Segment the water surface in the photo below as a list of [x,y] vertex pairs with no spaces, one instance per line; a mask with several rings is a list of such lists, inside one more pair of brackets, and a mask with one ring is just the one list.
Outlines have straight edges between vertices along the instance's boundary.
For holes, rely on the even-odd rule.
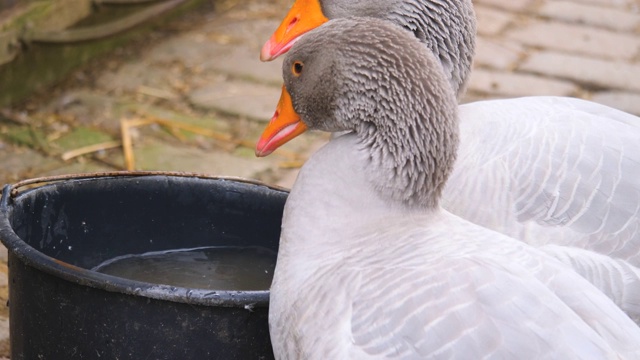
[[268,290],[272,279],[277,253],[264,247],[252,246],[250,247],[205,247],[186,249],[178,249],[120,256],[106,261],[91,270],[128,279],[158,284],[214,290]]

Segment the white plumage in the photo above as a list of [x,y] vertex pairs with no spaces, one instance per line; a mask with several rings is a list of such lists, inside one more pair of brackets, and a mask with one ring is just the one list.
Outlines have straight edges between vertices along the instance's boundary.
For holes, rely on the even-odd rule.
[[[271,290],[270,331],[276,357],[284,359],[372,359],[379,358],[640,359],[640,329],[620,308],[637,313],[637,271],[627,262],[587,250],[592,242],[573,235],[634,233],[633,219],[638,217],[634,179],[635,153],[633,117],[609,108],[576,100],[545,98],[512,100],[513,108],[490,102],[465,105],[456,110],[454,97],[433,57],[407,33],[380,20],[351,18],[332,21],[298,41],[283,64],[286,85],[306,124],[313,128],[354,132],[335,138],[306,161],[286,203],[277,265]],[[476,207],[471,194],[477,192],[480,205],[504,207],[505,211],[486,215],[481,207],[475,212],[487,226],[510,222],[510,230],[541,247],[533,246],[464,220],[435,205],[421,205],[405,195],[436,196],[451,163],[448,157],[457,142],[455,114],[459,111],[462,129],[459,158],[445,192],[444,206]],[[259,155],[294,130],[294,123],[273,121],[268,127],[276,130],[260,140]],[[559,233],[535,234],[536,225],[564,225]],[[302,73],[288,72],[294,62],[306,65]],[[613,246],[610,254],[624,254],[625,246]],[[470,177],[469,167],[479,175]],[[544,245],[556,241],[564,246]],[[594,215],[586,215],[595,204]],[[621,194],[630,194],[627,202]]]
[[270,324],[274,352],[284,359],[368,359],[388,357],[394,358],[515,359],[634,359],[640,357],[640,330],[606,296],[577,274],[546,253],[510,238],[472,224],[442,210],[424,214],[389,207],[387,202],[374,195],[361,167],[367,153],[357,150],[358,144],[351,134],[333,140],[312,157],[303,168],[287,202],[277,268],[271,291]]
[[466,219],[534,245],[555,244],[582,248],[628,261],[635,266],[640,265],[640,118],[602,105],[578,99],[555,97],[529,97],[517,99],[486,101],[460,105],[461,139],[458,158],[443,197],[443,207]]
[[[576,99],[557,97],[530,97],[518,99],[486,101],[462,105],[460,109],[462,142],[456,168],[443,199],[444,207],[463,218],[534,245],[557,244],[581,248],[627,261],[636,267],[640,266],[640,139],[640,118],[599,104]],[[303,33],[322,23],[313,19],[351,17],[367,17],[383,19],[407,30],[437,57],[455,93],[461,95],[470,72],[475,45],[476,20],[471,0],[390,0],[386,1],[354,0],[297,1],[278,30],[267,43],[263,51],[288,46]],[[274,53],[265,57],[271,59]]]

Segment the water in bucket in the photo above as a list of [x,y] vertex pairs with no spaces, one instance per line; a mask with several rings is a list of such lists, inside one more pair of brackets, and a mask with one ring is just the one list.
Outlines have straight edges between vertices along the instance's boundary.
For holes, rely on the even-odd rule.
[[268,290],[271,283],[277,255],[275,251],[259,246],[239,247],[226,246],[222,247],[203,247],[187,249],[179,249],[120,256],[106,261],[91,270],[111,275],[134,280],[182,287],[215,290]]

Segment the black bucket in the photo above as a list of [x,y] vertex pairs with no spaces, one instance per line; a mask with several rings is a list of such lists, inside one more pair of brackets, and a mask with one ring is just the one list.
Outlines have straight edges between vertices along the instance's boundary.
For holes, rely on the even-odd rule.
[[283,207],[287,195],[286,191],[245,180],[170,173],[114,173],[55,178],[24,182],[4,188],[0,210],[0,238],[9,251],[9,273],[10,339],[12,359],[265,359],[273,358],[268,331],[268,291],[214,291],[153,284],[120,278],[88,270],[108,259],[121,255],[180,248],[211,246],[261,246],[277,251]]

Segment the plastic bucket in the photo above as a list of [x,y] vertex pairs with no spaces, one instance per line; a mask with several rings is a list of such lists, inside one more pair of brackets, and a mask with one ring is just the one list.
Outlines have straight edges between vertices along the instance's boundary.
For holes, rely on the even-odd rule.
[[107,275],[88,270],[108,259],[125,254],[204,246],[263,246],[277,251],[283,207],[287,196],[286,191],[246,180],[173,173],[110,173],[36,179],[5,187],[0,206],[0,238],[8,249],[10,291],[9,295],[11,350],[14,359],[273,359],[268,330],[268,291],[217,291],[185,288],[139,282]]

